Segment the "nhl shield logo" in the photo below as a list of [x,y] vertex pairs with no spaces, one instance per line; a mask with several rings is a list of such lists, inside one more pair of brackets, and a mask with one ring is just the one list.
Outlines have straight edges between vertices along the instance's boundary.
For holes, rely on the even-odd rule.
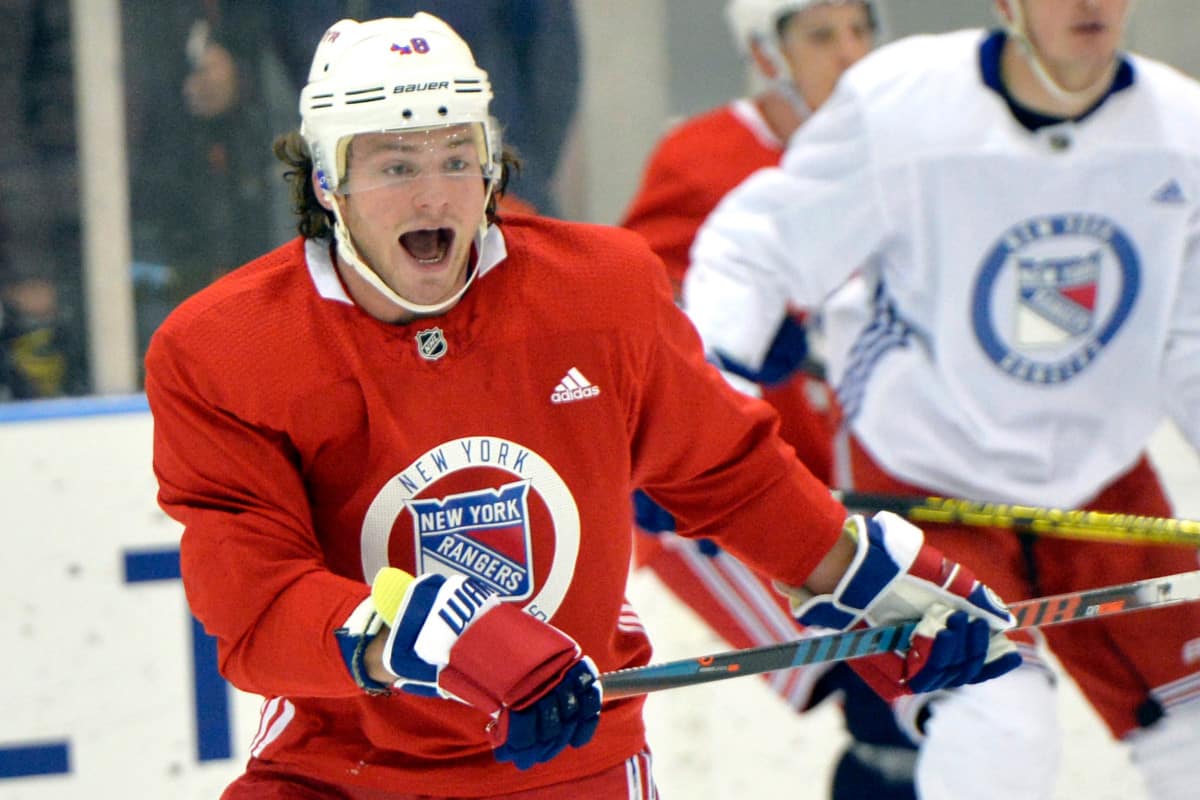
[[418,332],[416,336],[416,343],[418,351],[421,357],[431,361],[438,360],[446,354],[448,346],[442,330],[437,327]]
[[518,481],[498,488],[467,492],[438,499],[410,499],[406,504],[411,514],[417,543],[420,572],[444,572],[444,566],[480,580],[510,600],[523,600],[531,595],[533,585],[528,506],[529,481]]

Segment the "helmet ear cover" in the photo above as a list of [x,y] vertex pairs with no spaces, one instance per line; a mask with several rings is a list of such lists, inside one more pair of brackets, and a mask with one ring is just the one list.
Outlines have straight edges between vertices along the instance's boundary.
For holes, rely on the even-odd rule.
[[324,191],[334,192],[345,174],[345,139],[359,133],[396,131],[477,122],[484,133],[484,177],[489,180],[499,177],[501,148],[498,126],[488,112],[493,95],[486,72],[478,67],[467,44],[443,21],[423,11],[410,18],[383,18],[362,23],[345,18],[328,29],[318,46],[300,101],[301,133],[312,157],[319,184]]

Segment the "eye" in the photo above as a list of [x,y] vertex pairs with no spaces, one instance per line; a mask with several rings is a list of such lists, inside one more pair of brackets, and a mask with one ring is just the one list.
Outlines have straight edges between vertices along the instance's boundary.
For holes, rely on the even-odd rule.
[[391,162],[383,166],[382,173],[390,177],[410,177],[416,174],[416,169],[408,162]]
[[446,172],[463,172],[470,169],[470,162],[458,156],[454,156],[447,159],[445,166]]
[[822,45],[830,43],[834,40],[834,30],[828,27],[822,27],[809,30],[807,34],[807,39],[812,43],[818,45]]

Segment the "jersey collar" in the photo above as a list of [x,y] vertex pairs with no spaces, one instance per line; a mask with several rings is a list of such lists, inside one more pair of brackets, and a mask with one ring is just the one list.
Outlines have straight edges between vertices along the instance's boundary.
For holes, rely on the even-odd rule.
[[[350,305],[354,305],[337,274],[331,258],[330,240],[326,238],[305,240],[305,259],[309,274],[318,293],[323,299]],[[504,261],[507,256],[506,242],[498,225],[489,225],[477,241],[478,255],[476,266],[478,272],[477,281]]]

